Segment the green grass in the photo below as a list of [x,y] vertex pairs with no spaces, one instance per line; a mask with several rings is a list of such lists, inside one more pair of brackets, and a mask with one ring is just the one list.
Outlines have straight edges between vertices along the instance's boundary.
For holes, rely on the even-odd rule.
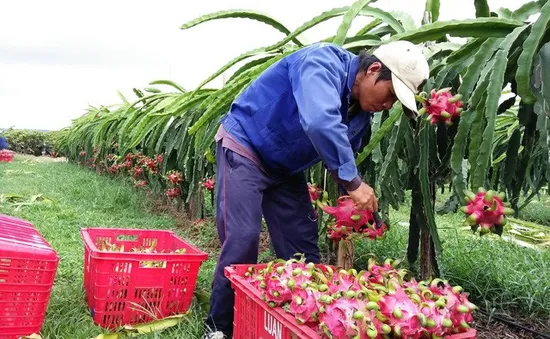
[[[197,289],[209,291],[217,256],[217,236],[212,221],[193,227],[181,217],[151,211],[152,204],[145,194],[122,180],[97,175],[87,169],[61,162],[41,161],[37,158],[17,156],[14,163],[0,163],[0,193],[14,193],[24,195],[42,194],[46,197],[53,200],[54,204],[36,204],[18,209],[5,205],[0,206],[0,213],[17,216],[32,222],[56,250],[61,258],[42,333],[44,338],[92,338],[106,331],[94,325],[88,310],[82,285],[83,275],[83,246],[79,231],[83,227],[118,227],[129,228],[170,229],[197,246],[209,250],[209,260],[201,266],[197,283]],[[440,258],[442,273],[454,284],[461,284],[471,295],[471,300],[483,308],[509,312],[514,315],[548,317],[550,313],[550,251],[539,251],[522,247],[493,236],[481,238],[459,228],[464,217],[460,214],[436,216],[445,250]],[[391,212],[392,228],[383,241],[359,241],[356,246],[357,267],[365,266],[369,253],[374,253],[381,261],[386,258],[405,259],[408,231],[406,226],[398,223],[408,221],[408,208],[404,205],[400,210]],[[137,338],[200,338],[202,334],[203,320],[205,313],[194,300],[191,311],[179,325],[156,334],[143,335]],[[267,252],[260,254],[260,262],[274,258]]]
[[[71,164],[56,162],[28,161],[37,158],[16,156],[14,163],[0,163],[0,193],[14,193],[24,195],[42,194],[48,198],[54,200],[53,204],[38,204],[24,207],[18,210],[4,204],[0,208],[0,213],[19,217],[29,221],[35,226],[58,253],[61,258],[41,336],[48,339],[61,338],[92,338],[107,331],[94,325],[86,303],[83,287],[83,245],[79,231],[83,227],[109,227],[163,229],[170,229],[200,247],[211,240],[215,233],[212,224],[206,224],[202,226],[205,232],[188,239],[189,231],[176,226],[178,220],[171,216],[150,213],[150,203],[145,195],[123,181],[97,175],[86,169]],[[162,337],[189,339],[198,338],[202,335],[202,318],[206,315],[194,301],[190,314],[177,326],[162,333]],[[209,290],[216,258],[212,255],[201,267],[197,283],[197,289]],[[143,338],[155,338],[155,334],[139,336]]]

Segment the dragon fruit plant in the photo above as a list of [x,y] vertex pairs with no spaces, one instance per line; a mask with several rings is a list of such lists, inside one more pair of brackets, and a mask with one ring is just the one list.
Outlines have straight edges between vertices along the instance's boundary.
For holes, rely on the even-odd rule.
[[369,260],[368,268],[358,273],[355,269],[345,270],[326,265],[306,263],[303,255],[301,259],[279,260],[270,262],[263,268],[250,267],[244,275],[246,280],[261,293],[261,299],[273,308],[278,307],[293,315],[298,324],[304,324],[316,330],[322,339],[336,339],[433,338],[443,338],[447,335],[466,331],[473,320],[472,313],[477,307],[470,302],[460,286],[451,286],[447,281],[439,279],[418,282],[412,278],[407,270],[395,268],[398,263],[388,259],[381,266],[373,259]]
[[318,206],[326,213],[331,215],[334,219],[328,229],[328,234],[330,239],[337,241],[344,239],[349,239],[355,236],[366,236],[371,239],[378,239],[382,238],[387,228],[385,224],[377,226],[372,212],[367,210],[357,210],[354,203],[350,196],[342,196],[338,198],[336,206],[330,206],[325,202],[317,200]]
[[448,87],[437,91],[434,88],[431,92],[431,97],[427,100],[427,95],[416,97],[424,105],[419,111],[420,115],[427,113],[428,115],[428,120],[434,125],[439,123],[443,123],[448,126],[453,125],[453,120],[460,116],[463,109],[463,102],[460,100],[462,95],[458,94],[453,96]]
[[468,216],[463,224],[471,226],[472,231],[475,232],[479,229],[481,236],[491,232],[498,235],[502,235],[504,225],[507,223],[506,216],[514,213],[513,209],[508,207],[509,203],[503,201],[505,197],[505,194],[501,192],[496,192],[491,190],[487,191],[483,188],[480,188],[477,194],[466,190],[466,195],[467,205],[462,207],[461,210]]

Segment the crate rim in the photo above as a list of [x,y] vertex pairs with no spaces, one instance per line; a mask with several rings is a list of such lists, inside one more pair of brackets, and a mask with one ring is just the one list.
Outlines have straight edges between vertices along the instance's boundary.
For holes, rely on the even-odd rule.
[[[120,228],[98,227],[85,227],[80,229],[80,233],[85,246],[89,248],[91,257],[95,259],[112,260],[122,259],[127,260],[135,260],[142,261],[142,259],[138,259],[132,258],[138,255],[145,255],[149,258],[154,258],[159,260],[168,261],[187,259],[194,259],[198,261],[206,261],[208,258],[208,254],[179,236],[174,232],[170,230],[145,229],[135,228]],[[112,252],[99,250],[92,239],[89,233],[89,230],[106,230],[128,232],[152,232],[165,233],[175,237],[184,242],[189,247],[196,253],[171,253],[144,253],[122,252]]]

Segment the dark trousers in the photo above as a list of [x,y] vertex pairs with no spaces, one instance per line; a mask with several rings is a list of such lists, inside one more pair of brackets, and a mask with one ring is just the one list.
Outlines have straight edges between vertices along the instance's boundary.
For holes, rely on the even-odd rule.
[[221,141],[217,145],[216,202],[216,219],[218,235],[222,245],[213,280],[209,314],[205,324],[209,330],[221,331],[228,337],[232,337],[233,325],[234,292],[229,281],[224,275],[224,267],[234,264],[257,264],[262,213],[266,221],[273,246],[277,257],[287,260],[297,253],[304,253],[307,261],[318,263],[320,259],[318,244],[318,229],[308,191],[306,179],[304,174],[279,178],[275,178],[266,174],[250,160],[221,146]]

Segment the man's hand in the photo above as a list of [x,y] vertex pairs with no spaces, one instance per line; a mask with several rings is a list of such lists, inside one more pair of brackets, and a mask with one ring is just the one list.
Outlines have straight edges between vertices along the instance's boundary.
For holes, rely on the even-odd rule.
[[351,198],[355,203],[357,205],[357,209],[362,210],[378,211],[378,205],[376,197],[372,188],[366,183],[362,182],[360,186],[356,190],[352,191],[348,191],[348,193]]

